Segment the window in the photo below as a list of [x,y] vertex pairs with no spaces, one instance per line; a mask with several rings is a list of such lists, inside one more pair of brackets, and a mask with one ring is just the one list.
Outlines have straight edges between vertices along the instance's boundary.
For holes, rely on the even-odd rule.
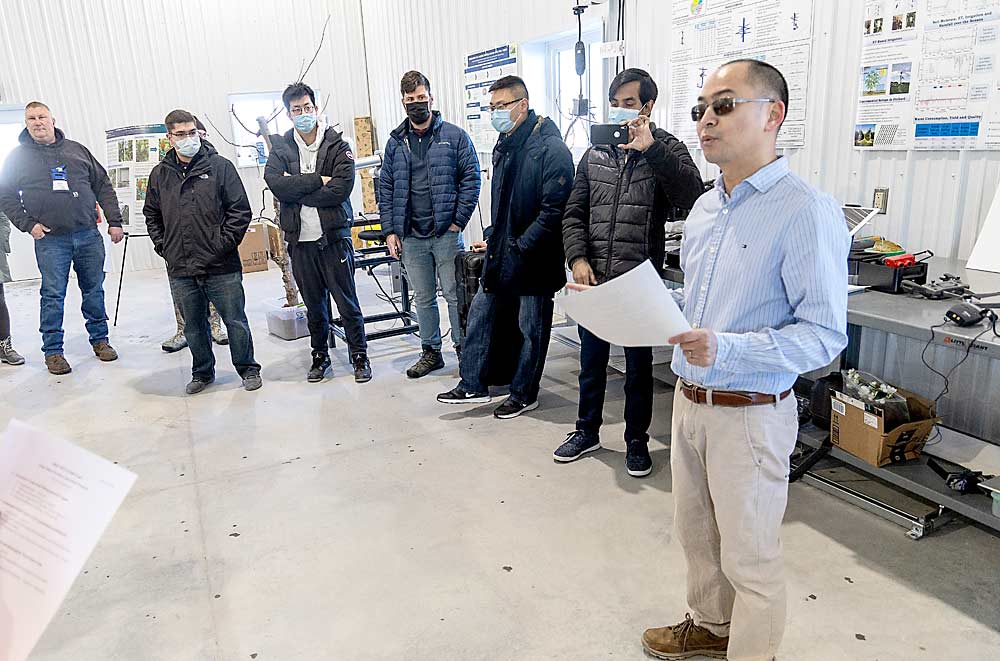
[[[256,135],[258,128],[257,117],[272,118],[268,125],[270,133],[284,133],[292,128],[292,122],[288,118],[281,98],[282,92],[272,92],[233,94],[228,96],[228,107],[232,109],[230,116],[232,127],[233,141],[237,146],[237,167],[252,167],[265,165],[268,153],[266,145],[262,137]],[[315,89],[316,101],[320,108],[324,107],[320,90]]]
[[[604,74],[604,61],[600,55],[601,29],[595,29],[583,33],[583,41],[586,46],[586,71],[582,78],[576,74],[575,61],[576,35],[548,43],[547,79],[550,89],[549,98],[553,100],[549,115],[557,122],[567,144],[577,161],[589,146],[590,124],[604,122],[607,87]],[[590,115],[585,117],[576,117],[572,111],[580,94],[590,103]]]

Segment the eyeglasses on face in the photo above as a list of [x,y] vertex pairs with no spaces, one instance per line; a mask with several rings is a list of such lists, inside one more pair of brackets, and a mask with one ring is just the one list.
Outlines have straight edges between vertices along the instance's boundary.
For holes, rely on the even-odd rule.
[[171,131],[170,135],[178,139],[182,139],[194,137],[203,134],[198,129],[194,129],[186,132]]
[[309,114],[313,113],[316,109],[312,104],[308,104],[301,106],[292,106],[290,109],[290,114],[293,116],[299,116],[303,114]]
[[516,99],[506,102],[496,104],[492,104],[488,107],[490,112],[494,112],[498,110],[502,110],[524,99],[524,96]]
[[692,107],[691,112],[691,117],[694,122],[700,121],[710,107],[716,116],[724,116],[732,112],[736,108],[737,104],[748,103],[763,103],[776,102],[776,99],[768,98],[745,98],[721,97],[709,103],[699,103]]

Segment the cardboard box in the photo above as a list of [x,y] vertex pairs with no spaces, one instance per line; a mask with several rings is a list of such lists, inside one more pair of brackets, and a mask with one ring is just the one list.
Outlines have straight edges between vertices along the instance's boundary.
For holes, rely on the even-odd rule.
[[373,121],[371,117],[365,116],[354,118],[355,134],[356,145],[355,146],[355,153],[357,157],[365,157],[373,155],[376,148],[377,143]]
[[936,416],[935,403],[900,388],[897,392],[906,398],[911,422],[900,425],[887,433],[884,428],[884,414],[882,409],[839,392],[834,393],[831,403],[831,440],[832,444],[876,466],[882,466],[914,459],[918,457],[935,424],[941,421]]
[[251,223],[239,247],[239,251],[244,273],[263,271],[268,270],[268,239],[266,226],[262,223]]
[[375,194],[375,189],[373,177],[370,170],[362,170],[360,174],[364,213],[369,214],[378,212],[378,206]]

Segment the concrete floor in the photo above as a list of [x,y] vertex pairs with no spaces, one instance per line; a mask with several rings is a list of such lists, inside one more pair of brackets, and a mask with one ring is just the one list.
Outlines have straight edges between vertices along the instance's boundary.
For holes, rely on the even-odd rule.
[[[37,332],[37,284],[8,285],[16,345],[29,359],[26,367],[0,369],[0,426],[13,417],[66,436],[138,473],[139,479],[32,657],[34,661],[115,659],[121,661],[395,659],[642,659],[639,636],[645,627],[671,624],[685,615],[684,562],[671,533],[673,502],[669,469],[669,389],[658,388],[652,433],[655,470],[647,479],[633,479],[623,469],[621,377],[611,378],[603,451],[571,465],[555,465],[550,454],[574,424],[577,361],[571,349],[553,342],[538,411],[510,422],[492,419],[492,406],[464,409],[437,405],[433,396],[457,382],[453,353],[446,371],[413,383],[402,374],[420,345],[414,337],[379,341],[371,346],[375,377],[370,384],[355,385],[342,352],[334,358],[335,377],[320,385],[307,384],[308,341],[286,342],[265,334],[264,309],[281,294],[278,272],[248,275],[248,310],[266,385],[257,393],[244,393],[221,347],[218,384],[196,398],[182,395],[190,366],[188,351],[168,356],[158,348],[173,324],[165,276],[158,272],[128,273],[120,323],[111,338],[123,357],[117,363],[99,364],[89,351],[74,291],[67,305],[67,353],[75,372],[61,379],[45,373]],[[916,543],[890,524],[803,484],[794,484],[784,527],[790,618],[781,658],[799,661],[993,658],[1000,644],[1000,538],[970,525],[956,522]],[[373,287],[364,281],[362,303],[374,307]]]

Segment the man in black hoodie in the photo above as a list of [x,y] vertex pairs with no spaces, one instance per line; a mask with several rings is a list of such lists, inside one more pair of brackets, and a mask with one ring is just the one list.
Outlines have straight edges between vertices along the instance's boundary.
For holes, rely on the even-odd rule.
[[314,92],[308,85],[299,82],[286,87],[282,99],[294,127],[284,134],[271,136],[271,151],[266,165],[264,178],[270,190],[280,203],[280,223],[288,243],[293,273],[306,305],[312,350],[312,364],[306,378],[310,382],[321,382],[331,364],[328,347],[331,320],[330,297],[334,299],[343,322],[356,382],[366,382],[371,379],[364,320],[356,289],[354,251],[351,234],[353,211],[349,198],[355,182],[354,156],[349,145],[336,130],[319,122]]
[[0,208],[17,228],[35,238],[36,261],[42,277],[40,322],[46,366],[53,375],[68,374],[72,369],[63,354],[63,319],[65,299],[71,265],[75,270],[83,299],[82,306],[90,341],[96,356],[103,361],[115,361],[118,355],[108,342],[108,328],[103,289],[105,253],[104,243],[97,228],[97,203],[103,208],[112,241],[118,243],[124,236],[118,201],[105,169],[82,144],[66,139],[46,105],[38,101],[27,104],[25,111],[25,129],[19,137],[20,145],[11,152],[0,176]]
[[[595,144],[582,156],[563,222],[564,249],[576,284],[595,285],[616,278],[649,259],[658,272],[662,270],[665,250],[665,223],[671,219],[673,208],[690,209],[704,190],[700,173],[684,144],[667,132],[652,125],[649,117],[657,97],[657,86],[646,71],[630,68],[618,74],[609,87],[609,123],[629,123],[630,142],[622,147]],[[601,447],[599,437],[607,379],[610,345],[582,327],[579,331],[581,342],[580,400],[576,428],[554,453],[554,460],[567,463]],[[638,478],[650,474],[652,465],[647,446],[653,403],[652,349],[648,347],[626,347],[625,352],[625,432],[627,473]]]
[[254,361],[252,339],[245,311],[245,295],[242,284],[242,264],[238,250],[252,216],[245,189],[233,164],[218,154],[213,146],[200,138],[194,116],[184,110],[174,110],[164,119],[172,148],[150,174],[143,213],[155,251],[165,259],[173,298],[180,304],[185,324],[184,332],[193,357],[192,381],[186,387],[187,394],[196,394],[204,390],[215,379],[215,363],[209,321],[209,303],[214,304],[227,328],[232,361],[247,391],[261,388],[260,365]]
[[536,115],[529,107],[528,92],[523,80],[515,76],[505,76],[490,87],[492,124],[501,135],[493,152],[492,207],[492,234],[489,240],[480,291],[474,297],[470,311],[460,383],[451,391],[438,395],[438,401],[450,404],[490,402],[491,398],[483,380],[485,365],[490,353],[497,306],[502,299],[518,298],[520,330],[524,340],[508,398],[494,412],[495,418],[508,419],[537,408],[539,387],[550,337],[553,311],[553,295],[566,285],[562,236],[562,214],[572,188],[573,172],[572,156],[553,121]]

